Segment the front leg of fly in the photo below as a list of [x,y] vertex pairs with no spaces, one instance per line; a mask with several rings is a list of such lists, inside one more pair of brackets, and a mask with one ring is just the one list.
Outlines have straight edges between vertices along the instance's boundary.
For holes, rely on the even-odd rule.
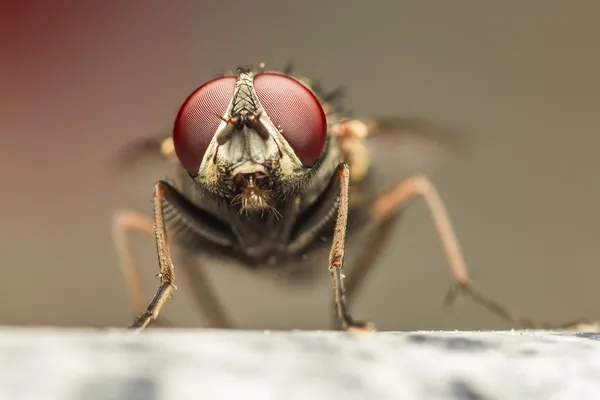
[[154,208],[154,226],[160,271],[159,275],[161,283],[154,297],[144,313],[136,319],[131,327],[133,329],[144,329],[151,321],[156,319],[166,300],[171,296],[172,292],[176,288],[174,284],[175,273],[170,250],[168,243],[163,208],[163,199],[170,188],[161,181],[159,181],[154,188],[153,204]]
[[329,269],[331,274],[334,293],[334,301],[336,314],[340,328],[347,331],[373,331],[371,324],[355,321],[350,314],[348,310],[344,284],[343,264],[348,215],[349,193],[350,171],[348,165],[343,163],[339,165],[336,171],[340,186],[339,201],[337,220],[335,225],[332,245],[329,257]]

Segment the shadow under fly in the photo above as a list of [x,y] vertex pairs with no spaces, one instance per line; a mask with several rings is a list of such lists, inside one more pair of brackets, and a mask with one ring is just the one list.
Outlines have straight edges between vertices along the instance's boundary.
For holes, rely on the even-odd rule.
[[[233,328],[234,324],[215,290],[209,283],[202,262],[210,257],[256,270],[272,269],[294,271],[288,276],[296,280],[313,279],[326,267],[306,257],[318,251],[329,251],[327,266],[332,280],[334,320],[337,329],[368,331],[373,329],[371,324],[356,320],[349,311],[349,303],[375,265],[401,212],[410,201],[418,197],[424,199],[436,230],[454,282],[449,299],[462,292],[505,319],[522,327],[533,328],[596,330],[598,325],[581,322],[554,326],[515,316],[476,288],[470,280],[463,255],[446,209],[433,184],[421,171],[427,162],[416,149],[424,146],[442,153],[455,147],[458,136],[451,129],[417,118],[354,118],[340,106],[341,90],[325,91],[318,82],[295,74],[290,67],[280,71],[267,70],[262,64],[257,68],[240,68],[208,81],[191,93],[178,111],[172,134],[140,140],[125,148],[120,156],[121,166],[129,166],[145,154],[172,161],[178,171],[173,181],[160,180],[155,184],[153,194],[153,218],[131,210],[118,210],[113,217],[113,237],[120,265],[128,284],[138,316],[131,327],[140,330],[157,318],[163,305],[175,289],[175,270],[170,247],[176,244],[185,253],[177,270],[189,280],[196,304],[213,328]],[[133,260],[128,240],[131,231],[155,236],[159,267],[160,286],[149,304],[142,288],[140,273]],[[345,238],[365,229],[369,231],[368,240],[350,269],[344,266]],[[402,169],[406,176],[398,177]]]

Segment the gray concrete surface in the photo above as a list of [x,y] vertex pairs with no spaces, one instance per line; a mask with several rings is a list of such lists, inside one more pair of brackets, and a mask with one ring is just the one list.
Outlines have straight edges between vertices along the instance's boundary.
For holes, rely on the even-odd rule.
[[138,334],[120,331],[97,331],[40,329],[5,329],[0,332],[0,399],[38,400],[84,400],[242,399],[388,399],[539,400],[600,399],[600,335],[535,332],[409,332],[353,336],[338,332],[290,331],[265,332],[261,331],[153,330]]

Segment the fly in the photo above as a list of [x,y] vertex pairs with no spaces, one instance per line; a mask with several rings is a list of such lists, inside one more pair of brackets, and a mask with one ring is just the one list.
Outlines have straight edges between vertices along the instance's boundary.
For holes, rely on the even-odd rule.
[[[262,63],[259,68],[241,68],[206,82],[190,94],[179,110],[171,134],[134,143],[124,155],[123,161],[130,164],[143,154],[149,154],[173,161],[178,169],[174,181],[158,180],[153,189],[153,219],[132,210],[117,211],[113,219],[113,235],[118,258],[139,314],[130,328],[142,329],[158,317],[163,305],[175,289],[175,269],[170,246],[176,245],[184,250],[180,271],[191,282],[196,304],[214,327],[231,329],[234,325],[205,274],[202,263],[210,257],[246,268],[292,270],[294,279],[302,280],[327,267],[332,281],[334,315],[337,329],[371,331],[372,324],[356,320],[349,310],[349,303],[376,263],[401,212],[411,200],[420,197],[424,199],[435,227],[455,284],[451,294],[464,293],[500,316],[523,327],[595,330],[599,326],[580,322],[558,326],[539,324],[513,315],[474,286],[469,277],[464,258],[447,211],[435,187],[425,174],[416,172],[396,181],[380,194],[373,186],[380,172],[376,167],[383,151],[392,152],[392,170],[403,161],[400,144],[403,138],[411,137],[423,142],[440,144],[453,139],[437,126],[416,118],[353,118],[339,104],[341,91],[326,92],[315,81],[292,74],[291,67],[281,71],[266,70]],[[160,284],[149,305],[142,289],[139,271],[132,259],[128,238],[130,231],[155,236],[158,259]],[[368,239],[352,268],[345,267],[345,239],[369,228]],[[323,264],[312,261],[308,256],[321,251],[329,252]]]

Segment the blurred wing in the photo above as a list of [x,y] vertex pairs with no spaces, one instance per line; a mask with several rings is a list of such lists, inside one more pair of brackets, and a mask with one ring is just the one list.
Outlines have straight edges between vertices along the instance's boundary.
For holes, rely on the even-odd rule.
[[378,190],[389,188],[407,176],[416,173],[430,174],[440,168],[452,159],[464,152],[465,148],[463,133],[458,129],[448,124],[438,123],[420,118],[397,118],[377,117],[379,118],[363,119],[370,127],[369,133],[364,142],[371,155],[371,163],[372,172],[369,178]]
[[396,168],[403,169],[408,173],[425,172],[445,161],[458,155],[464,151],[465,147],[463,133],[457,128],[448,124],[438,123],[420,118],[374,118],[366,121],[371,128],[370,133],[366,140],[367,145],[377,160],[383,158],[388,159],[396,164]]
[[136,139],[129,143],[119,150],[113,160],[112,165],[118,172],[126,172],[142,164],[149,162],[155,164],[163,162],[170,158],[174,151],[172,139],[170,134],[162,134],[164,135]]
[[147,193],[159,179],[166,179],[168,180],[172,178],[177,166],[172,140],[170,134],[162,134],[164,135],[135,139],[127,144],[117,151],[109,162],[110,174],[126,188],[127,192],[134,194]]

